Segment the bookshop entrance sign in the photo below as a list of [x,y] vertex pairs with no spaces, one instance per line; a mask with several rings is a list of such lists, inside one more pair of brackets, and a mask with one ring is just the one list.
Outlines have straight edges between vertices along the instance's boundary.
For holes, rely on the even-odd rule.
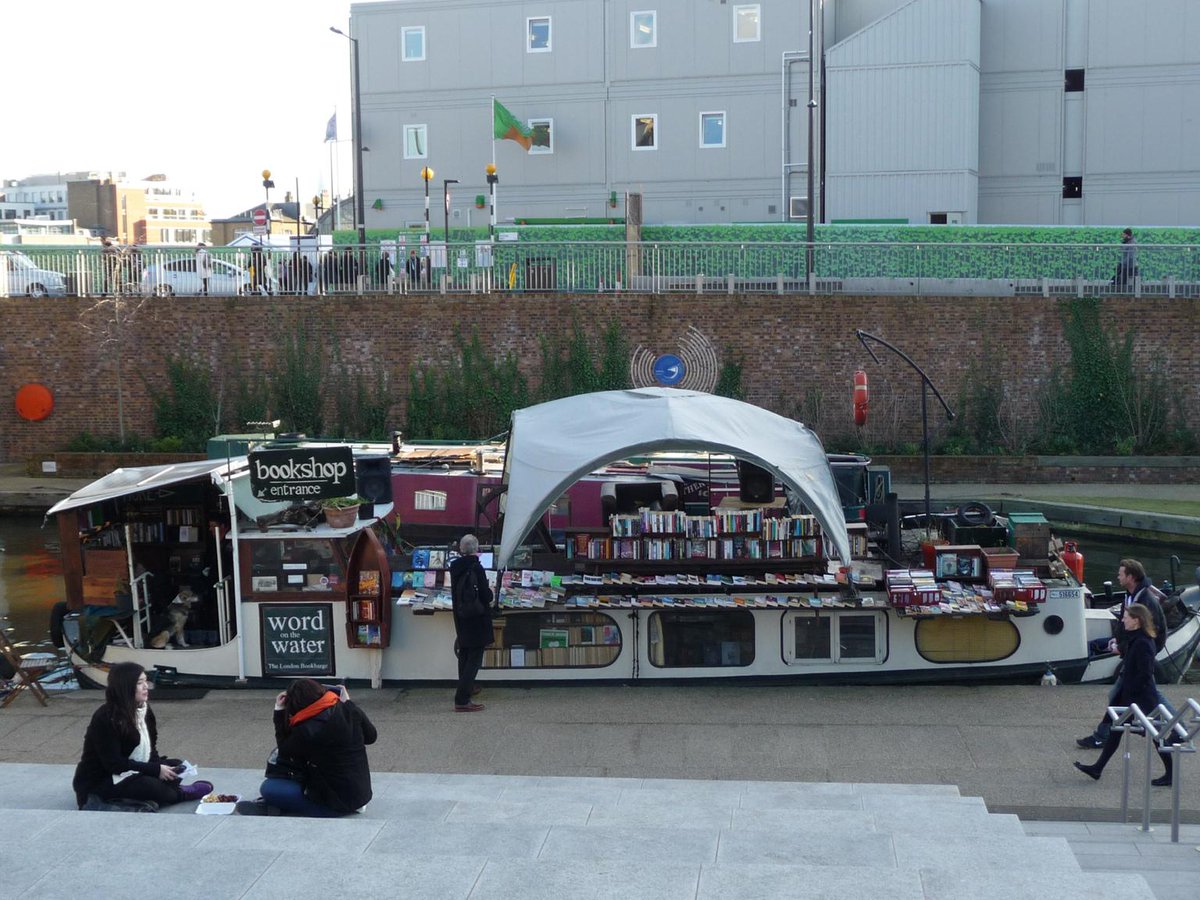
[[355,470],[352,450],[349,446],[320,448],[298,447],[285,449],[256,451],[249,454],[251,494],[258,500],[280,502],[310,502],[328,498],[347,496],[355,493]]
[[325,676],[334,674],[334,660],[331,604],[261,604],[260,609],[260,631],[262,638],[262,671],[264,676]]

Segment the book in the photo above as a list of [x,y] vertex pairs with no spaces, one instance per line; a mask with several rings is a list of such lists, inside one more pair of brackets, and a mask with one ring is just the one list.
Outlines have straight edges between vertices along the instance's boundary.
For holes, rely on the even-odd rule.
[[433,569],[427,569],[424,573],[423,582],[423,586],[427,588],[432,588],[437,586],[438,578],[438,571]]
[[429,567],[430,550],[422,548],[418,548],[413,550],[412,559],[412,565],[414,569],[425,569]]
[[427,568],[439,569],[444,568],[446,555],[445,550],[428,550]]
[[377,570],[361,570],[358,577],[357,593],[366,595],[378,596],[380,589],[380,572]]

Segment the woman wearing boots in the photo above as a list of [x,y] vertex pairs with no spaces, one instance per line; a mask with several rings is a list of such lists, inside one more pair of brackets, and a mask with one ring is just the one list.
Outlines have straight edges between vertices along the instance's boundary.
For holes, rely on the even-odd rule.
[[[1125,610],[1122,619],[1123,628],[1132,635],[1125,652],[1122,689],[1115,706],[1128,706],[1136,703],[1147,715],[1156,708],[1158,702],[1154,673],[1156,649],[1154,639],[1157,633],[1149,608],[1141,604],[1130,604]],[[1112,730],[1104,745],[1099,759],[1090,766],[1076,761],[1073,766],[1095,780],[1099,779],[1106,764],[1118,748],[1123,732]],[[1159,752],[1165,768],[1165,774],[1151,782],[1156,786],[1169,786],[1172,782],[1173,767],[1171,755]]]

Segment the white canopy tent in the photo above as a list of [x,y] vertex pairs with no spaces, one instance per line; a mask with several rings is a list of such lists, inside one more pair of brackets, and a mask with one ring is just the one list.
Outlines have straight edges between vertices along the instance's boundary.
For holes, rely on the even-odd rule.
[[818,437],[804,425],[744,402],[705,393],[668,388],[644,388],[578,395],[519,410],[513,414],[510,441],[505,464],[505,513],[497,566],[507,566],[515,550],[542,515],[569,486],[587,474],[611,462],[639,454],[657,451],[706,450],[734,455],[766,469],[797,493],[819,521],[827,541],[827,554],[848,562],[851,556],[843,512],[826,454]]
[[181,483],[207,475],[211,476],[214,483],[221,486],[227,478],[246,469],[247,461],[245,457],[240,456],[229,459],[204,460],[156,466],[120,468],[80,489],[48,510],[47,517],[69,509],[88,506],[108,500]]

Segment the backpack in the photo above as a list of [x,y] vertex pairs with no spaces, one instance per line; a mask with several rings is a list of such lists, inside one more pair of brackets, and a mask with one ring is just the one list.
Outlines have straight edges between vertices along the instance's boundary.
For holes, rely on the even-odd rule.
[[452,585],[452,604],[455,615],[459,618],[474,618],[486,615],[487,611],[479,593],[477,569],[473,566],[467,570],[464,577],[455,579]]

